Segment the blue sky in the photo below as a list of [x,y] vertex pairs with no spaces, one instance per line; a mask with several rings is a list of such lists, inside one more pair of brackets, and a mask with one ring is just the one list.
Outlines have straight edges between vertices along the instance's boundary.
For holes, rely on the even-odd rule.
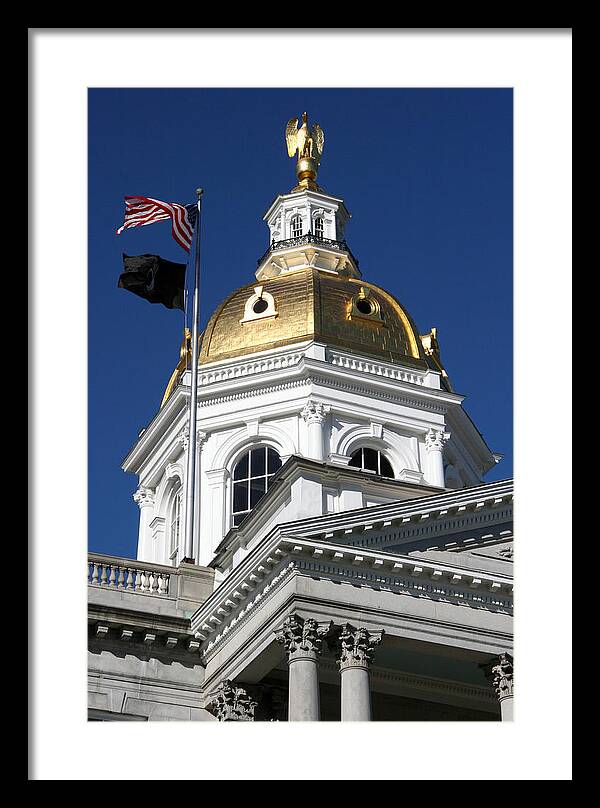
[[456,391],[466,396],[464,406],[492,449],[505,457],[485,479],[489,481],[513,476],[512,418],[512,220],[512,90],[503,89],[93,89],[89,91],[88,219],[89,223],[89,406],[89,549],[132,558],[137,548],[138,509],[132,498],[137,479],[121,471],[121,463],[140,431],[156,414],[167,382],[177,361],[183,326],[183,313],[149,303],[117,287],[123,254],[156,253],[172,261],[186,261],[186,254],[171,237],[167,222],[114,235],[123,220],[123,196],[140,194],[183,203],[195,201],[195,187],[203,186],[201,326],[230,291],[253,280],[256,262],[268,245],[268,230],[261,217],[277,194],[288,192],[295,183],[294,164],[285,151],[284,131],[287,120],[307,110],[311,121],[322,125],[327,139],[318,181],[326,190],[343,198],[352,216],[345,235],[365,278],[392,291],[413,316],[422,334],[437,325],[443,361]]

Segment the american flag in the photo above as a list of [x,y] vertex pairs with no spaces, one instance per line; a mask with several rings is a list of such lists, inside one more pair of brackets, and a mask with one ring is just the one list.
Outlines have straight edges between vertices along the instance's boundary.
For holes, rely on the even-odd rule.
[[124,224],[116,231],[117,235],[121,233],[126,229],[150,224],[171,218],[172,224],[172,236],[181,247],[189,253],[192,243],[193,231],[197,210],[195,205],[186,206],[175,203],[169,203],[151,198],[135,196],[127,196],[125,200],[125,211]]

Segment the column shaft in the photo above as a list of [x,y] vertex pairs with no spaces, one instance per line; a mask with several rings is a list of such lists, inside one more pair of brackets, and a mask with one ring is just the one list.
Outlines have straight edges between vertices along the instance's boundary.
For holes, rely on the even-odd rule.
[[341,669],[341,721],[371,721],[371,702],[369,674],[368,668],[351,666]]
[[439,487],[444,487],[445,485],[443,459],[443,454],[441,450],[430,450],[429,455],[429,481],[431,485]]
[[440,429],[429,429],[425,436],[425,445],[428,455],[428,470],[427,481],[432,485],[439,487],[445,487],[445,482],[443,456],[443,450],[444,444],[450,437],[450,433],[444,431]]
[[500,701],[501,713],[501,721],[513,721],[513,696],[504,698]]
[[323,421],[311,420],[308,424],[309,453],[310,457],[321,462],[323,459]]
[[320,721],[320,701],[317,656],[311,657],[306,656],[290,659],[289,664],[289,688],[288,721]]

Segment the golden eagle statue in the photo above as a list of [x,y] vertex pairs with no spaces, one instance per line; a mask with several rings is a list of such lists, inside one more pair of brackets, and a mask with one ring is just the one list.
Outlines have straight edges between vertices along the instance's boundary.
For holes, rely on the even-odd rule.
[[296,170],[301,187],[316,188],[315,179],[323,151],[324,143],[324,132],[318,123],[309,128],[307,112],[303,112],[302,117],[302,125],[298,128],[298,118],[293,118],[288,121],[285,134],[288,153],[289,157],[293,157],[298,153],[298,160]]

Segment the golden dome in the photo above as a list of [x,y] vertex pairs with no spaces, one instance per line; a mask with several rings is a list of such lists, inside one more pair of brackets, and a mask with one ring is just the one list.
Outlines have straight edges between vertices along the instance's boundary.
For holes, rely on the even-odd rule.
[[[199,362],[205,364],[242,356],[308,340],[313,340],[393,362],[400,362],[427,367],[426,355],[414,323],[396,299],[388,292],[363,280],[322,272],[312,267],[261,281],[259,288],[256,281],[233,292],[214,312],[203,333]],[[263,296],[272,300],[271,309],[248,319],[248,303]]]

